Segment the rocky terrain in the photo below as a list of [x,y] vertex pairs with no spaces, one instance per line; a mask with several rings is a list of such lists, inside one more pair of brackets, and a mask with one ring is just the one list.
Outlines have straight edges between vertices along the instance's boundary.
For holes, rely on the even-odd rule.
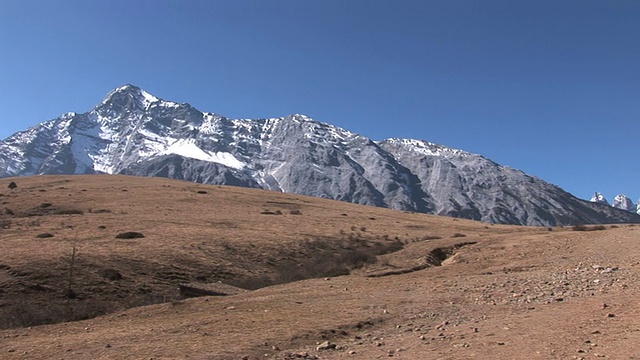
[[379,141],[299,114],[267,119],[230,119],[214,113],[202,112],[189,105],[163,100],[131,84],[116,89],[90,111],[83,113],[69,113],[13,135],[0,142],[0,177],[25,176],[43,174],[122,174],[171,178],[207,184],[230,185],[265,189],[338,200],[359,204],[478,220],[491,223],[555,226],[582,223],[640,223],[640,215],[578,199],[560,188],[521,171],[498,164],[482,156],[421,140],[392,138]]
[[[548,227],[505,226],[352,204],[262,190],[201,185],[171,180],[116,176],[45,176],[5,180],[2,191],[0,297],[4,331],[0,330],[0,354],[7,359],[45,358],[86,359],[190,358],[195,359],[490,359],[639,359],[637,344],[640,339],[639,277],[640,227],[631,224]],[[228,295],[181,299],[176,286],[185,282],[216,283],[220,281],[253,290]],[[61,312],[60,316],[77,315],[99,303],[108,314],[84,320],[35,326],[39,311]],[[142,233],[143,237],[116,238],[120,233]],[[131,308],[145,296],[151,305]],[[71,264],[75,272],[69,285]],[[16,317],[17,309],[23,309],[22,317]],[[10,180],[18,187],[7,189]]]

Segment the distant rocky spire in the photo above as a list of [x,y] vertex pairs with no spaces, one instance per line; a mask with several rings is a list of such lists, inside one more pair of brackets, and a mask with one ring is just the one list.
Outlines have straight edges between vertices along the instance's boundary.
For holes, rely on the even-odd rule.
[[606,199],[603,194],[599,192],[595,192],[593,196],[590,200],[592,202],[605,204],[609,205],[609,203]]
[[628,197],[624,194],[619,194],[614,198],[612,206],[621,209],[633,212],[637,210],[635,205],[629,197]]

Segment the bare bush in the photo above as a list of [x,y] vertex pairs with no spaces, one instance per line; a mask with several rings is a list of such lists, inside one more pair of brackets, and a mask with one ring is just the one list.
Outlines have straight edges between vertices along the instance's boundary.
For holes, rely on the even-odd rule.
[[141,232],[127,231],[129,232],[124,232],[117,235],[116,236],[115,238],[120,239],[130,239],[143,238],[145,237],[144,234],[140,233]]

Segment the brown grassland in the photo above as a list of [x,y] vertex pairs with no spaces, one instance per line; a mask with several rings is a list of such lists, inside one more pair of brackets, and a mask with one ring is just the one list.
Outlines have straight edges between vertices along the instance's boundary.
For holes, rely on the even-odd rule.
[[[497,225],[358,205],[303,196],[243,188],[203,185],[166,179],[100,175],[83,176],[42,176],[0,180],[0,359],[376,359],[380,358],[423,359],[640,359],[640,282],[640,227],[626,225],[544,228]],[[178,290],[179,283],[221,283],[252,290],[229,296],[212,296],[183,299]],[[144,237],[116,236],[129,232],[138,232]],[[15,180],[15,190],[6,186]]]

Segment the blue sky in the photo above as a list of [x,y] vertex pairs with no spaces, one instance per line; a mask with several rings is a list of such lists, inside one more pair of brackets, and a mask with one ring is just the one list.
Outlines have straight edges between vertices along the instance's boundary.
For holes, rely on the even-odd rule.
[[610,200],[618,193],[627,193],[635,202],[640,196],[640,165],[636,146],[640,128],[640,1],[630,0],[519,1],[507,0],[416,0],[251,0],[106,0],[0,0],[0,139],[69,111],[87,112],[114,88],[130,82],[164,99],[190,103],[200,110],[241,118],[276,117],[298,112],[378,140],[394,136],[423,139],[480,154],[502,164],[514,167],[558,185],[582,199],[599,190]]

